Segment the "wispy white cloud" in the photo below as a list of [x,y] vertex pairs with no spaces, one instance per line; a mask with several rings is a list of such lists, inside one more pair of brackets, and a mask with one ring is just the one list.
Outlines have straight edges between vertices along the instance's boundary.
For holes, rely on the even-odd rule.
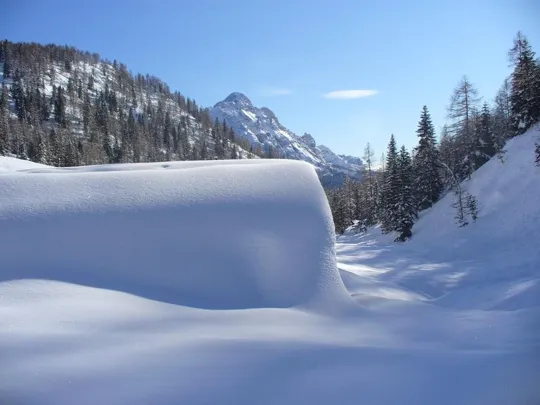
[[377,90],[363,89],[358,89],[356,90],[341,90],[333,91],[323,94],[323,98],[334,99],[355,99],[373,96],[379,93]]
[[266,96],[270,97],[277,96],[283,96],[292,94],[293,92],[292,90],[287,88],[273,87],[265,87],[261,89],[262,96]]

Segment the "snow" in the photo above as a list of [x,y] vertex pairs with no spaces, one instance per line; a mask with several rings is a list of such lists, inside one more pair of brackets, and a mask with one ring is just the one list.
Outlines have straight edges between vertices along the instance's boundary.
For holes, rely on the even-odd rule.
[[532,157],[533,131],[508,143],[504,166],[495,158],[482,167],[464,186],[479,199],[480,219],[464,228],[454,227],[450,195],[424,214],[415,226],[413,240],[403,244],[391,243],[392,235],[381,235],[376,228],[363,235],[346,234],[335,243],[328,205],[312,165],[298,161],[266,160],[146,163],[59,169],[37,167],[0,175],[0,208],[0,399],[9,404],[256,404],[487,404],[508,405],[539,402],[540,254],[538,247],[540,175]]
[[246,115],[247,117],[253,121],[256,121],[257,119],[256,115],[253,113],[244,109],[241,109],[242,113]]
[[10,172],[10,173],[20,171],[37,168],[45,168],[48,166],[28,161],[19,159],[12,157],[4,156],[0,156],[0,174]]
[[[515,379],[510,381],[501,375],[492,377],[491,399],[484,398],[475,402],[468,398],[471,403],[537,403],[540,399],[540,389],[532,383],[531,376],[540,376],[539,346],[540,338],[540,187],[540,171],[534,164],[534,141],[540,137],[540,131],[537,127],[524,135],[514,138],[507,143],[504,164],[496,156],[475,172],[470,180],[463,182],[463,188],[478,198],[480,211],[478,220],[463,229],[454,225],[453,195],[449,194],[431,209],[421,213],[421,219],[414,225],[412,241],[402,244],[391,243],[396,235],[382,235],[377,227],[362,235],[347,234],[338,238],[337,249],[342,278],[354,298],[363,305],[374,309],[390,307],[401,312],[401,322],[412,324],[419,322],[427,335],[452,325],[450,333],[462,333],[472,325],[454,325],[465,320],[474,321],[475,332],[464,340],[482,351],[491,346],[491,355],[476,360],[483,378],[490,375],[489,364],[500,361],[500,369],[508,367],[508,362],[521,365],[514,370]],[[498,383],[510,392],[510,396],[497,398]],[[476,383],[480,376],[464,371],[462,375]],[[440,339],[455,344],[457,335]],[[452,396],[448,403],[464,403]],[[433,313],[434,319],[422,318],[429,313]],[[505,360],[498,358],[500,353],[505,353]]]
[[233,128],[236,134],[249,142],[252,146],[261,146],[264,151],[270,148],[281,157],[289,159],[302,160],[314,165],[324,184],[343,182],[344,174],[359,179],[363,162],[358,158],[339,156],[326,147],[317,147],[315,141],[312,136],[298,136],[280,124],[274,113],[266,107],[256,108],[247,97],[240,93],[233,93],[224,100],[216,104],[211,111],[212,118],[224,121]]

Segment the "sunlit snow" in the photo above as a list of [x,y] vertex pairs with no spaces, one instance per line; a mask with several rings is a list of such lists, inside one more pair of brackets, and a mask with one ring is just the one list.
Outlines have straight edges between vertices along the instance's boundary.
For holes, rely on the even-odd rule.
[[452,195],[446,197],[417,221],[412,240],[401,245],[374,229],[363,235],[345,234],[334,243],[333,225],[326,198],[313,167],[303,162],[271,160],[148,163],[56,169],[0,157],[0,404],[146,404],[461,404],[531,405],[539,400],[540,284],[540,171],[532,162],[535,131],[509,141],[504,165],[495,157],[463,184],[479,200],[480,214],[477,222],[461,229],[453,225]]

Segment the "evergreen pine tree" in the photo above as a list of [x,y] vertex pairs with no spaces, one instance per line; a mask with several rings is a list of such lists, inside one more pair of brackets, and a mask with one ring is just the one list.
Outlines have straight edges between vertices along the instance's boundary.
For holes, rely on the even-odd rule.
[[39,128],[35,133],[33,141],[30,145],[28,153],[28,158],[32,161],[43,164],[51,164],[50,158],[47,146],[43,136]]
[[398,229],[399,223],[397,208],[400,201],[400,181],[398,165],[398,155],[394,135],[391,136],[386,155],[386,161],[383,181],[381,193],[381,211],[380,215],[381,227],[383,233],[388,233]]
[[239,159],[239,158],[236,146],[234,144],[232,147],[231,155],[231,159]]
[[419,209],[422,210],[431,207],[439,198],[443,188],[443,183],[441,177],[439,163],[440,158],[436,143],[435,132],[428,109],[424,105],[418,126],[417,133],[419,140],[418,146],[415,148],[414,167],[414,187]]
[[504,150],[503,149],[506,142],[512,135],[511,124],[511,114],[510,91],[510,81],[506,78],[494,99],[494,107],[492,112],[493,132],[493,140],[496,153],[501,160],[503,159]]
[[343,192],[344,188],[342,187],[341,189],[337,189],[327,190],[327,196],[331,210],[334,222],[335,228],[335,232],[338,234],[343,234],[346,229],[352,224],[348,211],[350,207],[347,207],[347,200]]
[[475,129],[476,131],[476,145],[474,157],[475,169],[477,169],[487,162],[496,152],[491,114],[487,103],[484,103],[481,114],[477,118],[478,121]]
[[10,142],[9,135],[9,107],[8,90],[4,85],[0,90],[1,91],[0,96],[0,155],[6,155],[9,151],[9,146]]
[[23,122],[26,118],[26,109],[25,94],[22,81],[22,76],[19,70],[17,69],[14,76],[13,85],[11,86],[12,98],[13,99],[17,116],[20,122]]
[[54,118],[56,122],[60,125],[65,128],[67,123],[66,118],[66,101],[63,88],[58,86],[56,93],[56,96],[53,102],[54,104]]
[[399,201],[396,207],[397,219],[397,226],[395,230],[400,234],[396,240],[399,241],[404,241],[408,239],[412,236],[412,229],[415,219],[417,219],[417,208],[418,204],[416,200],[413,188],[414,177],[412,164],[410,156],[404,145],[402,146],[398,157],[399,194]]
[[511,92],[510,96],[511,108],[511,124],[514,135],[522,134],[534,124],[540,120],[540,65],[535,59],[535,55],[526,37],[518,32],[514,40],[514,44],[509,53],[509,58],[514,66],[514,68],[511,78]]

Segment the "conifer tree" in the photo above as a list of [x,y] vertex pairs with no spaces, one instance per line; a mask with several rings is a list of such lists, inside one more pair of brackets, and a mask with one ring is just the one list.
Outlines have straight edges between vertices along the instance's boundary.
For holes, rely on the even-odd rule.
[[414,222],[417,218],[417,208],[418,204],[416,200],[413,188],[414,177],[412,164],[410,156],[404,145],[402,146],[399,153],[398,160],[399,192],[399,201],[396,207],[397,222],[396,231],[400,233],[396,241],[404,241],[408,239],[412,236],[412,229]]
[[13,84],[11,88],[12,98],[14,102],[16,114],[20,122],[23,122],[26,118],[26,106],[25,97],[22,80],[22,76],[19,70],[17,69],[14,77]]
[[514,135],[522,134],[540,119],[540,66],[531,47],[527,38],[519,31],[514,40],[514,44],[512,48],[509,52],[509,58],[514,67],[511,77],[511,92],[510,96],[511,110],[511,124]]
[[419,140],[418,146],[415,148],[414,167],[414,187],[419,210],[422,210],[431,207],[439,198],[443,188],[443,183],[441,177],[439,161],[440,161],[439,152],[436,144],[435,131],[426,105],[422,110],[421,117],[418,126],[417,133]]
[[9,142],[10,144],[9,135],[9,106],[8,91],[6,87],[2,87],[0,95],[0,155],[6,155],[9,151]]
[[331,210],[334,222],[335,230],[336,234],[342,234],[347,228],[351,224],[349,218],[347,218],[347,213],[346,202],[343,197],[343,193],[338,189],[333,189],[331,190],[326,190],[327,196]]
[[400,187],[400,181],[398,163],[398,155],[394,135],[392,134],[387,148],[385,169],[381,193],[381,212],[380,217],[382,233],[388,233],[396,230],[399,225],[399,218],[397,214],[397,208],[400,201],[399,189]]
[[66,101],[63,88],[60,85],[57,89],[55,96],[56,96],[53,102],[54,104],[54,118],[56,122],[60,125],[65,128],[67,123],[66,118]]
[[487,162],[496,152],[493,129],[492,118],[487,103],[484,103],[481,114],[477,118],[478,121],[475,127],[476,135],[475,137],[476,141],[476,145],[474,151],[474,168],[477,169]]
[[512,136],[511,123],[511,114],[512,116],[510,97],[510,80],[506,79],[497,93],[494,102],[494,106],[492,114],[494,146],[497,154],[502,155],[505,142]]

